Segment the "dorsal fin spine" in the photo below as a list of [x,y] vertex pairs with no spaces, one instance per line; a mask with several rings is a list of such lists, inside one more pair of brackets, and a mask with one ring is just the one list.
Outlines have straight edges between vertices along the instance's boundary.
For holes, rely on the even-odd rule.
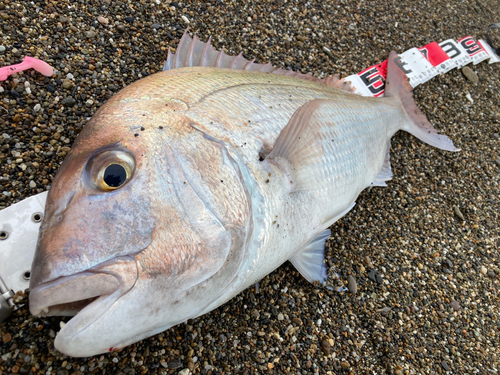
[[264,64],[260,64],[254,63],[255,59],[251,61],[246,60],[241,53],[235,57],[226,55],[222,50],[218,51],[211,46],[211,36],[206,43],[201,42],[196,35],[192,39],[189,35],[187,27],[176,49],[176,53],[168,52],[167,59],[164,63],[164,70],[168,70],[185,67],[191,67],[198,66],[205,67],[226,68],[238,70],[255,71],[283,75],[316,82],[348,92],[355,93],[355,88],[348,84],[337,78],[332,78],[320,79],[313,76],[309,73],[303,74],[299,72],[289,71],[273,67],[270,63]]
[[199,64],[200,66],[204,66],[205,64],[209,48],[211,47],[211,37],[209,37],[208,41],[205,45],[201,55]]

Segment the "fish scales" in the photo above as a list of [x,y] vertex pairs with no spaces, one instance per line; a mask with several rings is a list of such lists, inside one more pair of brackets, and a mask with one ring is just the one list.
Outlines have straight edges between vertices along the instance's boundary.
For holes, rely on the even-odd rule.
[[327,228],[350,210],[360,192],[368,186],[383,185],[391,176],[389,160],[390,138],[399,130],[408,131],[429,144],[451,151],[456,150],[449,139],[438,134],[415,105],[409,84],[395,63],[396,55],[390,54],[386,87],[387,98],[365,98],[351,94],[351,87],[335,77],[323,80],[249,62],[242,57],[227,56],[185,33],[176,55],[170,54],[165,66],[177,68],[147,77],[127,87],[103,105],[83,129],[60,169],[50,189],[34,261],[31,281],[30,310],[35,315],[75,315],[56,336],[54,347],[71,356],[87,356],[114,350],[211,311],[289,260],[307,280],[324,282],[327,278],[323,246],[331,234]]

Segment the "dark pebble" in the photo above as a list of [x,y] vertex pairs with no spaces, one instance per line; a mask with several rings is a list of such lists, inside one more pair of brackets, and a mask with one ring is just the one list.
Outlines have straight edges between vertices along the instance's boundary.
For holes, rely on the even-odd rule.
[[61,104],[66,107],[72,107],[76,104],[76,100],[73,98],[71,97],[67,97],[62,100]]
[[329,342],[327,340],[323,340],[321,344],[321,349],[325,357],[329,355],[331,351],[331,347]]
[[446,361],[443,360],[441,363],[442,366],[445,371],[449,371],[450,370],[449,366]]

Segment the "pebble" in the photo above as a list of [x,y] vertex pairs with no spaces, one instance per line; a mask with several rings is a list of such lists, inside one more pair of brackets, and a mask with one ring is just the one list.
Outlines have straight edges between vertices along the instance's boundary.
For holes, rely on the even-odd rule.
[[333,59],[334,57],[334,56],[331,50],[324,46],[323,45],[322,49],[329,57]]
[[453,310],[458,311],[461,309],[460,303],[459,302],[454,300],[454,301],[451,302],[450,305],[453,309]]
[[184,22],[184,23],[189,24],[190,22],[188,18],[186,16],[182,15],[181,17]]
[[62,105],[66,107],[72,107],[76,104],[76,100],[74,98],[70,97],[65,97],[61,102]]
[[108,19],[102,16],[99,16],[97,19],[98,22],[103,25],[108,25],[109,22]]
[[6,46],[0,45],[0,54],[4,54],[6,49],[5,47]]
[[9,333],[5,333],[2,337],[2,342],[5,343],[9,343],[12,339],[12,335]]
[[281,313],[279,313],[277,317],[279,321],[283,321],[284,319],[284,315]]
[[352,275],[349,275],[348,280],[348,288],[351,293],[355,295],[356,294],[358,289],[356,281]]
[[479,80],[477,75],[472,69],[467,66],[465,66],[462,68],[462,72],[465,77],[475,85],[477,85],[478,81]]
[[369,256],[365,256],[366,257],[364,259],[366,264],[368,268],[369,269],[375,268],[374,267]]
[[341,364],[342,369],[346,370],[350,368],[350,366],[349,362],[345,361],[341,361],[340,366]]
[[453,207],[455,215],[461,220],[464,220],[464,217],[458,206],[455,206]]
[[449,366],[447,362],[443,360],[441,363],[442,366],[445,371],[450,371],[450,370]]
[[331,350],[331,346],[328,340],[323,340],[321,343],[321,349],[323,353],[324,356],[326,356],[330,355]]
[[92,39],[96,37],[97,33],[94,31],[92,30],[90,30],[85,32],[85,36],[90,39]]
[[486,275],[488,271],[486,267],[485,266],[481,266],[480,269],[481,274]]

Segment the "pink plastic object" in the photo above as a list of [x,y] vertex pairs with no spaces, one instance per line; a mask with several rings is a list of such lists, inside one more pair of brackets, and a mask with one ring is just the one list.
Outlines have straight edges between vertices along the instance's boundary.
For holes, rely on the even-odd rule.
[[53,68],[46,63],[36,58],[26,56],[22,63],[13,65],[7,66],[0,68],[0,81],[3,81],[7,79],[7,77],[15,73],[32,68],[39,72],[45,76],[51,76],[53,73]]

